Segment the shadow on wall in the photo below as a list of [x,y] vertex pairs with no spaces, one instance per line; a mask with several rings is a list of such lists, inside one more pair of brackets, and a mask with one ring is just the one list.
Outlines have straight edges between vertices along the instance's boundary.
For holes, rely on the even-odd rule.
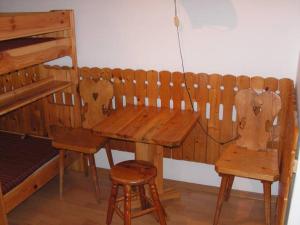
[[229,29],[233,29],[237,24],[237,18],[235,10],[230,0],[180,0],[180,4],[184,7],[190,19],[191,24],[193,28],[201,28],[207,26],[213,26],[225,28]]

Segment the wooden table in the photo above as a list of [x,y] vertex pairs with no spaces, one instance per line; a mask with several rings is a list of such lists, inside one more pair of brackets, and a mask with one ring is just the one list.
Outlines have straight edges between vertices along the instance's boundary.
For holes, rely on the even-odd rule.
[[116,110],[115,110],[105,119],[94,127],[93,130],[105,137],[124,140],[128,141],[132,141],[136,143],[136,149],[135,158],[138,160],[144,160],[152,162],[157,168],[157,175],[156,182],[158,190],[161,196],[162,200],[179,197],[179,194],[173,190],[164,189],[163,184],[163,148],[167,147],[171,148],[180,146],[195,124],[200,114],[189,111],[172,110],[165,108],[134,106],[130,105]]

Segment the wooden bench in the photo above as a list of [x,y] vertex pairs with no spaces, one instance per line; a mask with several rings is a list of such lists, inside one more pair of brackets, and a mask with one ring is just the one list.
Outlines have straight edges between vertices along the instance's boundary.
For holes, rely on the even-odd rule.
[[[291,121],[295,108],[294,84],[292,80],[286,79],[277,79],[273,77],[264,78],[259,76],[240,76],[198,73],[186,73],[185,75],[192,100],[200,116],[201,128],[198,124],[186,138],[181,147],[173,148],[164,148],[164,157],[182,160],[213,164],[217,161],[223,151],[228,146],[215,143],[206,133],[220,141],[225,142],[235,137],[237,125],[235,114],[236,110],[234,102],[234,98],[238,90],[253,88],[261,91],[267,89],[278,93],[282,100],[282,108],[277,119],[280,133],[278,141],[270,145],[277,146],[279,153],[280,176],[279,181],[280,190],[279,194],[280,206],[278,210],[278,221],[283,221],[285,216],[285,210],[287,203],[287,196],[289,192],[295,149],[294,143],[295,135],[288,130],[298,130],[295,122]],[[155,107],[159,106],[168,108],[171,106],[176,109],[191,109],[188,96],[185,90],[184,77],[181,72],[157,71],[151,70],[147,71],[141,70],[98,68],[90,68],[84,67],[79,69],[79,79],[100,79],[109,80],[112,84],[114,89],[112,107],[119,107],[127,104],[138,105],[147,105]],[[25,133],[32,133],[44,136],[48,133],[48,128],[50,124],[67,127],[73,127],[80,128],[83,120],[77,113],[81,108],[78,92],[73,88],[72,90],[58,92],[49,98],[38,101],[28,106],[0,117],[0,129],[21,131]],[[58,67],[40,66],[36,73],[50,74],[56,77],[64,77],[69,80],[73,72],[65,67]],[[126,151],[135,151],[134,143],[114,140],[109,142],[111,148]],[[0,90],[8,89],[15,79],[14,74],[8,74],[0,80]],[[36,116],[31,118],[28,112],[34,112]],[[30,77],[32,72],[27,69]],[[25,125],[22,121],[28,121]]]

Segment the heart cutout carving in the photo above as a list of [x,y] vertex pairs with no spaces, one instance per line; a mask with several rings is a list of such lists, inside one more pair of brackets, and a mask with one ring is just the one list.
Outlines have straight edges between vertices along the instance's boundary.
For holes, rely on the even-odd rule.
[[94,92],[93,94],[92,92],[93,99],[96,101],[98,97],[99,94]]
[[257,115],[258,117],[258,115],[262,110],[261,106],[255,106],[254,104],[253,109],[253,111],[256,117]]

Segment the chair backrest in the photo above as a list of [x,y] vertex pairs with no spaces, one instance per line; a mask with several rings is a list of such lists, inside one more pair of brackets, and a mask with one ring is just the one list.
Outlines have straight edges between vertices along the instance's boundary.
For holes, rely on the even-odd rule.
[[267,150],[267,143],[272,140],[273,123],[281,108],[281,101],[280,96],[271,91],[266,91],[260,94],[252,89],[246,89],[238,92],[235,98],[235,103],[237,111],[238,121],[238,133],[240,137],[236,142],[237,146],[245,147],[249,149],[258,150]]
[[101,121],[104,117],[108,115],[111,109],[111,105],[113,94],[113,86],[109,81],[105,80],[100,80],[84,79],[79,82],[79,89],[80,95],[83,100],[84,104],[82,112],[83,119],[82,126],[84,128],[91,128]]

